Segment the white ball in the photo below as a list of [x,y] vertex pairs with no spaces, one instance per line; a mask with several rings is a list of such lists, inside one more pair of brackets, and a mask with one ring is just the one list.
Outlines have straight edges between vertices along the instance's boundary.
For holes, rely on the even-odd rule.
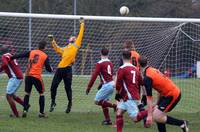
[[120,13],[123,17],[124,16],[128,15],[129,11],[129,8],[125,6],[122,6],[120,9]]

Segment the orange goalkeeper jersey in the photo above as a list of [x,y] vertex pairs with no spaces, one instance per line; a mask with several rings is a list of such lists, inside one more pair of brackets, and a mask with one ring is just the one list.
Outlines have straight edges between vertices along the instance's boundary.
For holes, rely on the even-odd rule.
[[81,46],[82,38],[83,38],[84,28],[84,23],[81,23],[80,25],[80,29],[79,34],[75,42],[76,43],[70,43],[65,47],[62,48],[58,46],[56,42],[54,41],[52,41],[52,46],[56,52],[62,56],[62,58],[58,65],[58,68],[64,68],[73,64],[75,60],[78,50]]

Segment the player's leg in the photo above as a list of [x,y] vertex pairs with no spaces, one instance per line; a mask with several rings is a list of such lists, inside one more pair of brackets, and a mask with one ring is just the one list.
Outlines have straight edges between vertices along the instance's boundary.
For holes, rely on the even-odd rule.
[[126,109],[129,116],[134,122],[138,122],[143,119],[143,118],[147,116],[147,114],[148,114],[146,110],[142,111],[139,111],[138,106],[138,101],[134,100],[127,100],[125,103]]
[[99,105],[105,108],[106,107],[108,107],[116,109],[116,104],[109,102],[109,100],[111,97],[114,91],[113,83],[111,81],[110,83],[104,84],[103,84],[101,89],[97,92],[95,99],[95,104],[98,105]]
[[15,78],[10,78],[8,82],[6,93],[6,97],[11,109],[12,109],[13,113],[15,116],[16,117],[18,117],[19,116],[16,106],[14,99],[14,97],[13,99],[15,93],[20,86],[22,81],[22,80]]
[[102,108],[105,119],[102,123],[102,125],[111,125],[112,123],[110,119],[109,110],[108,108],[111,107],[109,108],[114,108],[115,111],[116,109],[116,105],[110,102],[109,103],[109,99],[110,99],[112,95],[114,90],[113,85],[109,84],[106,84],[102,85],[102,86],[97,93],[95,99],[95,103],[96,105],[100,105]]
[[166,130],[164,123],[165,124],[166,124],[178,126],[184,131],[182,132],[188,132],[189,130],[188,126],[187,121],[182,120],[169,116],[168,116],[164,113],[171,111],[176,105],[179,101],[181,97],[181,95],[177,96],[163,97],[162,96],[158,105],[159,106],[155,108],[153,113],[153,117],[157,123],[157,125],[159,132],[167,131]]
[[13,95],[13,99],[19,104],[23,106],[24,106],[24,102],[22,98],[21,98],[15,94],[21,85],[22,84],[22,80],[21,79],[17,79],[16,81],[16,85],[15,85],[16,87],[15,91]]
[[65,69],[62,70],[64,70],[62,74],[63,74],[63,78],[65,87],[66,95],[67,93],[68,103],[67,108],[65,112],[68,113],[70,113],[72,105],[72,87],[71,89],[72,81],[72,68],[73,67],[69,66]]
[[117,132],[122,132],[123,126],[124,125],[123,114],[127,109],[127,107],[125,103],[126,102],[121,101],[117,106],[116,117],[116,122]]
[[58,68],[55,73],[54,76],[53,81],[52,79],[51,90],[51,101],[50,110],[48,111],[52,112],[54,109],[56,105],[55,98],[56,100],[57,90],[58,86],[62,79],[62,76],[61,69]]
[[18,96],[14,94],[13,97],[14,100],[19,104],[23,106],[24,106],[24,102],[23,99],[22,99]]
[[44,89],[44,85],[42,79],[34,78],[33,76],[33,83],[35,87],[39,94],[39,107],[40,105],[39,111],[39,115],[38,115],[40,118],[47,117],[45,113],[44,114],[45,102]]
[[26,117],[27,115],[28,110],[30,106],[29,103],[30,94],[32,89],[33,81],[32,83],[32,78],[30,76],[26,76],[25,79],[25,91],[24,102],[24,106],[23,113],[22,117]]
[[108,107],[103,107],[102,105],[102,109],[104,116],[105,120],[102,121],[102,125],[112,125],[112,123],[110,117],[109,111]]

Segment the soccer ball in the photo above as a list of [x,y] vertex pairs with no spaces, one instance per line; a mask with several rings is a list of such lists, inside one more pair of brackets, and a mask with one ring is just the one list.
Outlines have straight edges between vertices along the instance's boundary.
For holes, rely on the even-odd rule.
[[122,6],[120,9],[120,13],[123,17],[124,16],[128,15],[129,11],[129,8],[125,6]]

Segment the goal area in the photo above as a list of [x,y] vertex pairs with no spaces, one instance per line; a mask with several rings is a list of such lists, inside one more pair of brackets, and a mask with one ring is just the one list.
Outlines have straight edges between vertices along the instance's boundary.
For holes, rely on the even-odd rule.
[[[134,42],[136,50],[142,55],[147,56],[151,66],[157,68],[173,80],[180,88],[182,92],[182,97],[180,102],[174,110],[178,112],[194,113],[200,111],[200,90],[199,86],[200,82],[199,75],[200,66],[197,66],[200,60],[200,19],[188,19],[166,18],[153,18],[131,17],[78,16],[66,15],[35,14],[17,13],[12,13],[0,12],[0,45],[7,45],[17,54],[33,49],[37,48],[38,42],[42,40],[48,41],[48,45],[45,52],[50,56],[50,61],[53,67],[56,68],[60,60],[60,56],[53,50],[47,36],[52,33],[55,37],[59,46],[63,47],[67,45],[67,39],[72,35],[77,35],[79,31],[79,18],[82,17],[85,19],[85,30],[82,45],[79,51],[73,66],[73,80],[72,84],[73,96],[73,107],[72,111],[85,112],[94,112],[100,110],[99,108],[94,105],[93,100],[97,91],[98,79],[87,97],[85,91],[92,71],[96,62],[100,59],[100,51],[103,46],[108,47],[110,51],[108,56],[114,65],[115,71],[118,69],[121,56],[122,46],[125,41],[130,40]],[[62,81],[58,88],[57,97],[57,104],[59,110],[66,108],[67,98],[64,89],[63,83]],[[50,101],[50,88],[53,74],[49,74],[44,71],[43,77],[46,94],[46,111],[48,110]],[[0,90],[1,100],[5,100],[5,93],[7,78],[4,74],[0,74]],[[19,59],[18,61],[24,72],[27,64],[27,59]],[[34,89],[31,102],[37,106],[38,102],[37,94]],[[17,93],[23,97],[24,86],[23,84]],[[0,103],[0,108],[5,108],[1,105]]]

